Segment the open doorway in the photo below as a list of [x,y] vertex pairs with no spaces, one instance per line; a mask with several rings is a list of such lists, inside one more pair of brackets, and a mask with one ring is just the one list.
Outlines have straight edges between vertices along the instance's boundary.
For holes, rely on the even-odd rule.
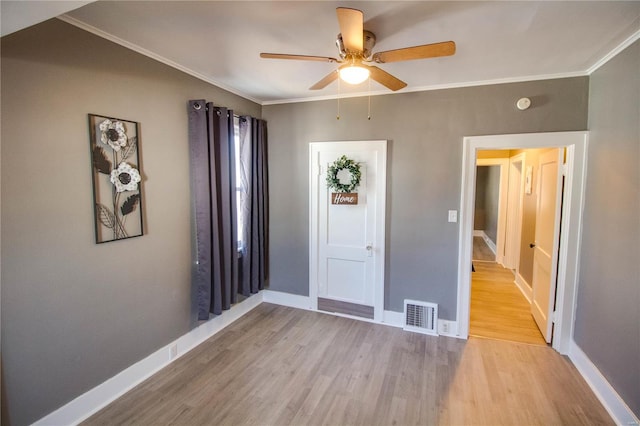
[[[552,347],[561,353],[569,353],[573,331],[577,283],[577,271],[580,240],[581,208],[584,198],[587,132],[559,132],[551,133],[502,135],[465,137],[463,141],[463,153],[460,238],[458,289],[457,335],[466,339],[469,334],[471,291],[471,267],[473,228],[473,206],[475,199],[475,188],[477,152],[484,149],[499,150],[531,149],[548,147],[559,148],[566,148],[566,166],[559,165],[559,169],[565,176],[564,191],[560,193],[562,205],[562,226],[559,239],[554,240],[558,245],[553,249],[557,254],[557,283],[555,310],[548,313],[548,319],[553,323],[554,329]],[[523,240],[521,245],[528,243]],[[557,214],[556,219],[561,219]]]
[[473,336],[540,345],[547,345],[534,319],[531,306],[532,279],[524,280],[518,272],[522,257],[526,262],[529,251],[520,251],[523,229],[523,215],[526,222],[525,235],[535,226],[535,208],[532,219],[530,210],[523,211],[523,203],[537,197],[537,191],[525,188],[523,169],[537,167],[538,150],[483,150],[477,152],[475,189],[473,244],[472,256],[471,293],[469,334]]

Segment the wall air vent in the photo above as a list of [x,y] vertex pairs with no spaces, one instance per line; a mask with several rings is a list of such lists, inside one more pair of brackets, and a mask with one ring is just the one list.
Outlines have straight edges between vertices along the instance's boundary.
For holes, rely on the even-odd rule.
[[438,305],[433,303],[423,302],[411,300],[404,300],[404,330],[438,336],[438,330],[437,325],[438,321]]

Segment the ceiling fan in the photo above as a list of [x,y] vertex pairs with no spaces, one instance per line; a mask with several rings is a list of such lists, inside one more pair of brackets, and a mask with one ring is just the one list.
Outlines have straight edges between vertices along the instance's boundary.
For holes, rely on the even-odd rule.
[[340,77],[344,81],[351,84],[358,84],[364,81],[369,77],[393,91],[407,87],[406,83],[374,65],[368,65],[368,63],[385,63],[454,55],[456,48],[455,42],[451,41],[416,46],[374,53],[372,51],[376,41],[376,36],[371,32],[363,29],[364,20],[362,11],[356,9],[339,7],[336,11],[340,29],[336,42],[339,52],[340,59],[329,57],[303,55],[268,53],[261,53],[260,57],[264,58],[328,62],[341,64],[338,68],[310,87],[310,91],[322,89]]

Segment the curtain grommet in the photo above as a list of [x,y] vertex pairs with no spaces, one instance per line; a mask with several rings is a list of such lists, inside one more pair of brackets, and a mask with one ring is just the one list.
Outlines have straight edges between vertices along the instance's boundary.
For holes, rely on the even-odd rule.
[[201,105],[198,103],[194,103],[193,106],[195,110],[199,110],[201,109]]

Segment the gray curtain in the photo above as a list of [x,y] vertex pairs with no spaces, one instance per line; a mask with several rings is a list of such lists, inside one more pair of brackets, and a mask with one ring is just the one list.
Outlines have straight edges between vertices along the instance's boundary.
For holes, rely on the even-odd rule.
[[193,282],[195,288],[198,320],[205,320],[209,318],[209,313],[219,314],[236,302],[239,277],[237,234],[235,164],[233,144],[233,111],[207,103],[203,100],[191,100],[188,105],[189,127],[189,143],[191,166],[192,190],[195,221],[195,262]]
[[267,130],[265,121],[249,117],[240,117],[239,128],[241,173],[239,173],[243,195],[241,199],[242,229],[242,238],[243,242],[241,260],[242,266],[241,293],[246,296],[263,289],[268,275],[268,180],[267,157]]

